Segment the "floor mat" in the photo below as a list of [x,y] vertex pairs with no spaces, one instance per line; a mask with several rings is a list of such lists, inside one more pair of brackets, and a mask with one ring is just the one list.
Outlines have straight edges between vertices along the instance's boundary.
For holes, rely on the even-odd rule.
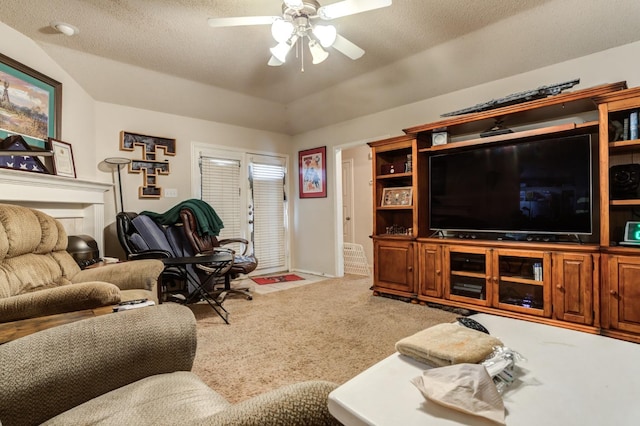
[[261,285],[265,285],[279,283],[294,281],[303,280],[305,279],[295,274],[285,274],[281,275],[266,277],[255,277],[251,278],[256,284]]

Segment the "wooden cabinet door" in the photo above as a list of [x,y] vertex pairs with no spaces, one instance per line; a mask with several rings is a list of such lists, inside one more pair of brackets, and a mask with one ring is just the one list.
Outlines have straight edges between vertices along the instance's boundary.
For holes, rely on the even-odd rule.
[[413,242],[397,241],[375,240],[374,245],[374,287],[395,290],[404,293],[408,296],[415,295],[414,285],[415,281],[415,274],[414,265],[415,261],[414,246]]
[[435,244],[419,244],[419,294],[425,296],[438,297],[442,297],[442,246]]
[[553,308],[555,317],[560,320],[590,325],[593,323],[593,273],[594,267],[592,254],[566,253],[553,253]]
[[609,304],[610,310],[611,328],[636,333],[640,333],[640,258],[621,256],[611,256],[609,264]]
[[492,273],[491,280],[493,287],[493,302],[491,306],[504,310],[550,318],[552,313],[551,292],[551,253],[547,251],[510,249],[493,249],[492,263]]
[[452,245],[444,247],[443,258],[443,286],[445,299],[484,306],[491,306],[493,287],[491,283],[491,250],[483,247],[473,247]]

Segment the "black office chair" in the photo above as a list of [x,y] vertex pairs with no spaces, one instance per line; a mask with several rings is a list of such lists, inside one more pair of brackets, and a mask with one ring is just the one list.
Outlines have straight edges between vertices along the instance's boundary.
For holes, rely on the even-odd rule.
[[[212,283],[219,277],[224,276],[233,265],[233,251],[225,248],[218,248],[204,255],[198,255],[193,252],[184,232],[182,226],[161,226],[148,216],[131,212],[121,212],[116,215],[116,231],[121,245],[127,254],[129,260],[155,258],[162,260],[165,266],[159,287],[159,300],[162,300],[171,288],[172,300],[184,303],[189,303],[205,300],[228,324],[228,314],[222,305],[224,298]],[[175,289],[177,283],[179,288]]]

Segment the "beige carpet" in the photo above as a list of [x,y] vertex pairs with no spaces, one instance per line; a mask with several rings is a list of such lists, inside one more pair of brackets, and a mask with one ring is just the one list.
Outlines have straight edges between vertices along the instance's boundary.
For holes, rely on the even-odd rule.
[[371,278],[353,275],[340,279],[331,279],[266,295],[256,294],[251,302],[241,298],[228,299],[223,306],[230,312],[230,324],[226,325],[206,304],[191,307],[196,315],[198,327],[198,346],[194,370],[206,383],[233,403],[284,385],[306,380],[319,379],[343,383],[367,368],[395,352],[394,345],[400,339],[438,323],[454,321],[457,315],[450,312],[372,295]]

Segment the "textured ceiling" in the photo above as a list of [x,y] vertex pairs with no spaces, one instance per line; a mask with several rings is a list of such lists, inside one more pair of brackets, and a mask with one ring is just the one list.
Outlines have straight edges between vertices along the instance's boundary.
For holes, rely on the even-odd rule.
[[[36,0],[0,0],[0,20],[34,40],[97,100],[146,107],[152,102],[156,110],[292,134],[466,87],[639,40],[640,2],[631,0],[395,0],[392,6],[334,20],[339,33],[365,50],[365,56],[355,61],[330,48],[330,57],[318,66],[305,62],[304,73],[292,52],[287,63],[280,67],[267,67],[270,47],[274,46],[269,26],[210,28],[207,24],[208,17],[279,15],[281,5],[279,0]],[[170,98],[165,105],[156,98],[145,104],[145,91],[135,90],[139,102],[118,98],[132,92],[126,86],[140,83],[135,78],[123,76],[121,64],[155,71],[224,91],[217,94],[231,96],[226,91],[244,95],[240,107],[229,102],[226,110],[211,108],[207,111],[194,111]],[[72,37],[61,35],[48,26],[54,20],[68,22],[79,28],[81,33]],[[388,86],[390,92],[383,94],[378,88],[370,100],[360,92],[369,84]],[[361,103],[357,111],[349,104],[351,100]],[[265,110],[274,105],[272,118]],[[335,2],[320,0],[321,5]],[[444,60],[449,68],[442,70]],[[119,87],[120,91],[103,89]],[[310,119],[311,114],[322,119]]]

